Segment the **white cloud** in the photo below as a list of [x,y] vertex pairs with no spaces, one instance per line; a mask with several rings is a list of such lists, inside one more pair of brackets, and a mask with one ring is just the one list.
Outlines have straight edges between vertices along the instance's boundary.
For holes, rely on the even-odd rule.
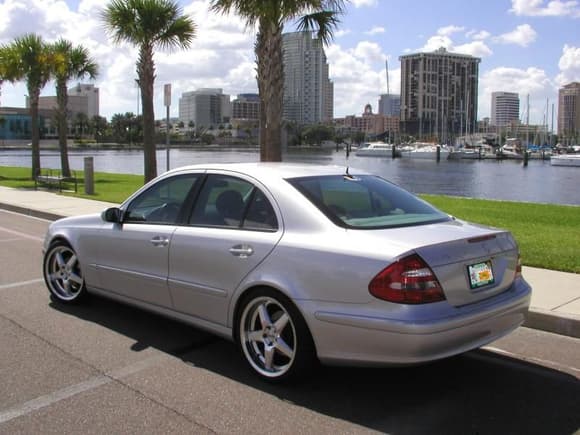
[[559,86],[562,86],[571,82],[580,81],[580,47],[576,47],[565,45],[563,48],[561,57],[558,64],[560,71],[556,79]]
[[370,35],[374,35],[378,34],[385,33],[385,29],[384,27],[376,26],[370,30],[366,32],[365,33],[365,34]]
[[334,36],[335,38],[339,38],[349,34],[353,32],[349,29],[340,29],[334,32]]
[[477,57],[487,57],[493,54],[492,50],[482,41],[475,41],[468,43],[453,47],[453,52],[461,53],[466,54]]
[[479,117],[489,116],[491,103],[491,93],[497,91],[515,92],[520,94],[520,114],[524,116],[526,109],[527,94],[530,96],[530,123],[540,123],[544,122],[546,102],[548,98],[555,102],[556,87],[554,83],[548,76],[544,70],[534,67],[523,69],[503,67],[499,67],[483,73],[480,78],[479,91]]
[[[0,0],[0,43],[5,43],[27,32],[35,32],[49,42],[62,37],[88,48],[91,55],[98,64],[101,73],[95,83],[100,89],[100,104],[101,114],[110,118],[114,113],[135,112],[137,104],[137,90],[132,81],[136,77],[135,64],[138,54],[136,48],[128,44],[114,45],[108,38],[100,21],[99,13],[110,0],[81,0],[76,9],[70,8],[64,0]],[[156,50],[155,112],[159,118],[164,113],[162,88],[164,83],[172,82],[173,86],[172,116],[177,113],[177,99],[182,92],[202,87],[220,87],[227,93],[256,92],[253,45],[255,35],[246,29],[245,23],[236,16],[222,16],[208,12],[209,0],[196,0],[185,6],[184,13],[192,17],[197,26],[197,33],[190,50],[169,52]],[[4,83],[2,89],[2,104],[8,106],[23,106],[26,90],[22,84],[13,85]],[[43,95],[54,95],[54,85],[50,82],[43,90]]]
[[508,11],[520,16],[563,16],[580,17],[580,7],[579,2],[574,0],[570,1],[553,0],[549,1],[545,4],[544,0],[512,0],[512,8]]
[[488,39],[491,35],[491,33],[487,31],[484,30],[480,31],[472,30],[466,33],[466,37],[471,39],[476,40],[482,41]]
[[498,36],[493,38],[493,41],[504,44],[514,44],[526,47],[536,40],[537,34],[535,30],[528,24],[518,25],[515,30]]
[[430,37],[422,48],[417,51],[424,52],[431,52],[436,50],[442,47],[450,51],[450,50],[453,45],[453,41],[448,36],[438,35]]
[[[492,50],[482,41],[474,41],[460,45],[456,45],[450,37],[450,34],[463,31],[463,28],[448,26],[448,27],[439,29],[436,35],[429,38],[422,48],[413,51],[418,52],[432,52],[438,49],[443,48],[450,52],[472,55],[476,57],[486,57],[493,54]],[[406,50],[406,54],[412,50]]]
[[444,27],[440,28],[437,30],[437,34],[443,36],[449,36],[453,34],[453,33],[457,33],[462,31],[466,28],[462,27],[453,25],[451,25]]
[[360,59],[364,61],[373,63],[380,62],[384,62],[385,56],[382,51],[381,47],[377,43],[366,41],[360,41],[357,45],[352,51],[353,55]]
[[[380,49],[379,45],[369,42],[364,42],[351,49],[344,49],[339,45],[334,44],[328,47],[326,52],[330,67],[330,74],[334,84],[335,117],[339,117],[352,114],[360,115],[363,111],[365,105],[369,103],[373,106],[373,111],[377,111],[378,100],[380,93],[386,93],[386,76],[384,62],[387,57]],[[400,69],[389,71],[389,83],[391,92],[399,92],[400,86]]]
[[352,0],[353,5],[357,8],[364,7],[373,6],[377,6],[378,4],[378,0]]

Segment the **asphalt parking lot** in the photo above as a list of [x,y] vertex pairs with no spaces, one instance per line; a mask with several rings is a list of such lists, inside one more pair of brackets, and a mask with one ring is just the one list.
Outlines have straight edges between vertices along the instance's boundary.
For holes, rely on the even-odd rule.
[[393,433],[530,433],[570,434],[580,429],[580,340],[524,328],[489,347],[440,362],[420,367],[372,369],[322,367],[300,384],[273,386],[260,381],[246,368],[234,344],[191,327],[95,296],[86,306],[66,307],[52,302],[41,278],[41,243],[49,222],[0,210],[0,417],[0,434],[37,433],[362,433],[375,431]]

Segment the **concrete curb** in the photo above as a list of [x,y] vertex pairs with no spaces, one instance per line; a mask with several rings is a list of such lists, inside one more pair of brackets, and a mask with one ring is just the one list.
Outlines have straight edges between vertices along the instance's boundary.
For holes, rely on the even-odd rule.
[[10,204],[0,203],[0,209],[2,209],[30,216],[48,220],[54,221],[64,217],[64,216],[47,212],[37,210],[25,207],[17,206]]
[[561,313],[555,314],[554,312],[535,307],[531,308],[523,325],[525,327],[536,329],[576,338],[580,338],[580,317],[570,314]]
[[[535,307],[531,307],[523,326],[526,327],[576,338],[580,338],[580,317],[571,314],[559,313]],[[41,211],[26,207],[17,206],[0,202],[0,209],[11,211],[34,217],[53,221],[65,217],[57,214]]]

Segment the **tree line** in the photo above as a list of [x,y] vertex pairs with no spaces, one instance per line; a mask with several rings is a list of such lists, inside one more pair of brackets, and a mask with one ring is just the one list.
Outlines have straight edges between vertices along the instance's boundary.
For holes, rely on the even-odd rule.
[[[283,66],[282,35],[285,25],[293,23],[298,31],[314,31],[324,44],[329,43],[339,23],[339,17],[344,11],[346,0],[211,0],[210,11],[221,14],[235,13],[244,20],[250,33],[257,29],[255,48],[258,91],[260,96],[260,161],[281,161],[282,108],[284,79]],[[111,40],[116,44],[127,42],[137,47],[138,57],[136,64],[137,82],[140,89],[142,112],[141,116],[144,154],[144,182],[149,181],[157,176],[155,137],[154,95],[155,65],[153,57],[156,49],[188,49],[196,35],[196,25],[191,18],[183,14],[182,8],[174,0],[111,0],[101,13],[100,17]],[[69,174],[66,139],[66,83],[71,79],[96,78],[98,70],[97,65],[84,48],[63,40],[50,44],[35,34],[26,34],[0,47],[0,81],[16,82],[25,81],[28,89],[32,130],[32,178],[40,174],[40,163],[38,116],[38,99],[41,91],[49,81],[55,80],[57,89],[59,142],[63,175]]]

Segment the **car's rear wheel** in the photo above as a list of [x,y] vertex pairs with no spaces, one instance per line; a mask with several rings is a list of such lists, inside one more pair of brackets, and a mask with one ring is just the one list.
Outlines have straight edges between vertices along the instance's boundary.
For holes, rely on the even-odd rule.
[[253,292],[245,298],[239,317],[237,338],[245,359],[253,370],[264,379],[275,382],[297,377],[304,374],[313,364],[316,360],[313,342],[306,324],[299,311],[288,298],[270,289],[261,289]]
[[66,242],[58,241],[50,245],[44,257],[43,266],[43,273],[46,284],[52,296],[62,303],[77,303],[81,301],[86,297],[87,293],[84,280],[77,256],[73,249]]

